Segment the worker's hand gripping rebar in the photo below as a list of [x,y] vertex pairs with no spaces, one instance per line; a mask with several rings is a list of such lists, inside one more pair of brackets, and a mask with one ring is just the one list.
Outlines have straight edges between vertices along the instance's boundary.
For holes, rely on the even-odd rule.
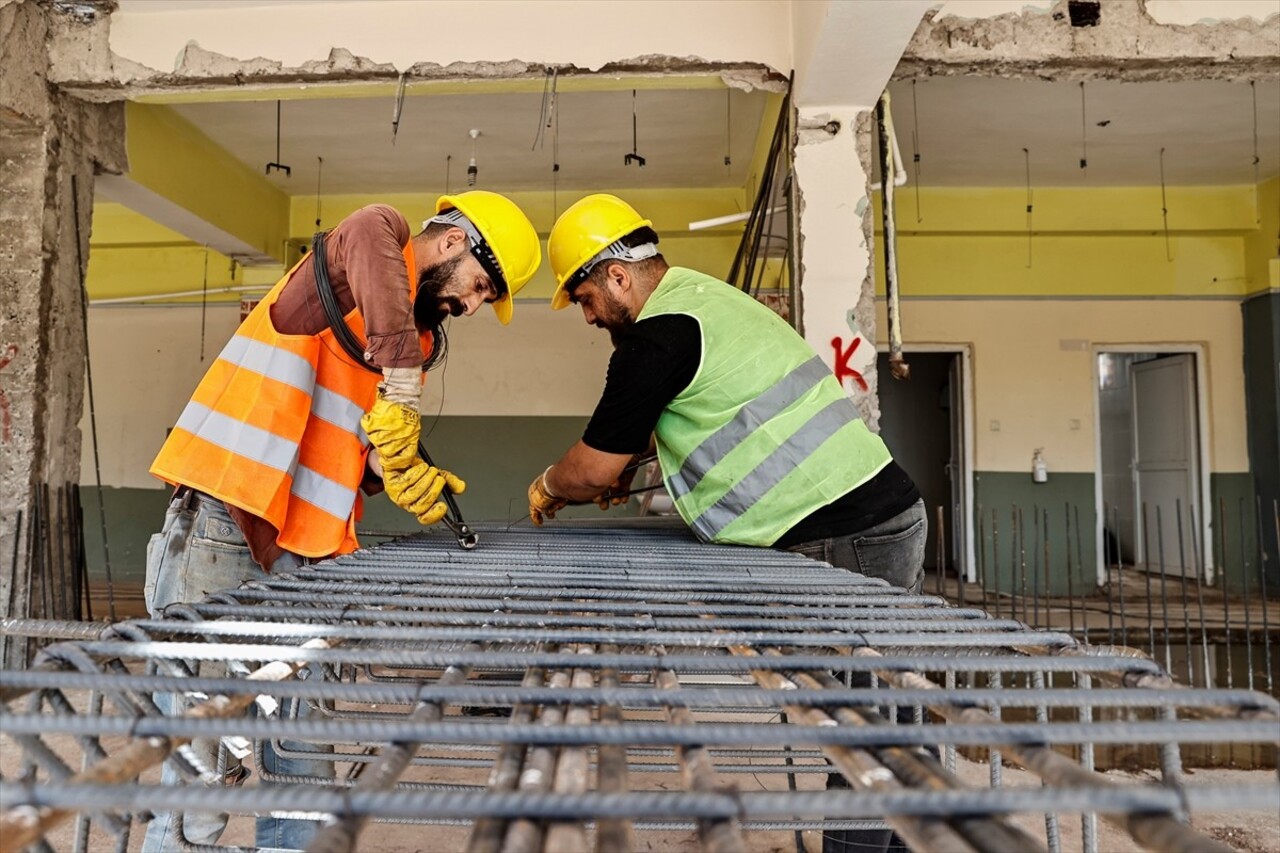
[[[462,517],[454,495],[446,488],[441,492],[449,510],[442,520],[454,534],[460,547],[466,550],[473,550],[478,544],[479,538],[477,533],[471,530]],[[424,445],[420,440],[418,447],[419,455],[428,465],[438,468],[430,456]]]

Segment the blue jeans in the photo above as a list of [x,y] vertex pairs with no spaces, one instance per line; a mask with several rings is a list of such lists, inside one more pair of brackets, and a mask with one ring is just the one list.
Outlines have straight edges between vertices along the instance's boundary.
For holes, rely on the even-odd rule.
[[[923,583],[923,564],[927,531],[927,516],[922,499],[893,518],[871,527],[845,535],[796,544],[787,549],[867,576],[881,579],[918,595]],[[907,846],[891,829],[827,831],[823,837],[823,853],[905,853]],[[852,673],[849,682],[851,687],[871,687],[871,673]],[[899,724],[911,724],[915,721],[913,708],[899,706],[896,717]],[[828,788],[848,788],[846,780],[839,773],[828,776]]]
[[[169,604],[199,601],[210,593],[269,577],[251,557],[240,529],[221,502],[188,490],[181,490],[168,507],[161,532],[152,536],[147,548],[144,599],[149,612],[156,618]],[[182,850],[179,833],[191,844],[215,845],[226,827],[228,814],[190,812],[180,816],[175,813],[158,813],[149,824],[142,846],[143,853],[171,853]],[[314,821],[261,817],[256,822],[256,845],[261,848],[305,849],[319,825]],[[239,760],[222,748],[219,739],[193,739],[189,748],[205,767],[223,776],[207,784],[223,784],[223,779],[239,777]],[[278,757],[270,741],[263,744],[268,772],[333,778],[333,763]],[[179,714],[200,700],[187,695],[155,694],[156,703],[166,714]],[[284,700],[278,714],[306,717],[311,709],[304,700]],[[286,552],[271,568],[282,573],[303,564],[302,558]],[[180,774],[167,761],[162,770],[161,784],[167,786],[182,784]],[[206,663],[200,667],[199,675],[215,677],[226,675],[225,667]],[[319,746],[286,742],[287,748],[317,751],[333,751]]]

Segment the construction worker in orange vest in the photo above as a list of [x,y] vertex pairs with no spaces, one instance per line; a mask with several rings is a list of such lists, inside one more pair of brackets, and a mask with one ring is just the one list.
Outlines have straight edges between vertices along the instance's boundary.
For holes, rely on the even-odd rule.
[[[466,484],[457,476],[429,465],[419,455],[419,404],[425,370],[440,361],[446,350],[444,321],[491,303],[504,326],[512,318],[512,297],[531,279],[542,259],[537,233],[524,213],[507,198],[491,192],[473,191],[439,198],[435,214],[414,237],[403,215],[385,204],[362,208],[313,241],[312,250],[275,285],[241,325],[203,378],[154,461],[150,472],[176,487],[162,531],[151,538],[147,551],[146,604],[153,616],[174,602],[198,601],[207,594],[358,547],[355,526],[362,512],[361,495],[385,488],[392,501],[427,525],[445,516],[444,489],[460,494]],[[149,853],[182,849],[179,830],[191,844],[215,844],[226,826],[226,815],[189,815],[180,823],[170,813],[153,819],[142,848]],[[305,848],[317,825],[310,821],[260,818],[257,829],[258,847]],[[332,776],[331,762],[279,758],[267,743],[267,770],[287,774]],[[246,774],[234,759],[218,763],[218,740],[196,740],[192,750],[212,768],[231,765],[224,780],[237,783]],[[165,764],[165,784],[177,783],[180,772],[170,763]],[[168,696],[156,697],[176,713]]]

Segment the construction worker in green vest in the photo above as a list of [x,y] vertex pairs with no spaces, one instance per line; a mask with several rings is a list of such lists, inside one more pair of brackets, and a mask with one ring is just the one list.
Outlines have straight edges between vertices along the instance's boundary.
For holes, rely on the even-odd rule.
[[[596,501],[608,508],[608,495],[627,490],[635,459],[656,449],[664,483],[678,513],[703,542],[787,549],[918,592],[921,586],[927,521],[919,491],[879,438],[868,429],[831,370],[795,330],[765,306],[731,285],[693,270],[669,266],[657,248],[659,238],[648,220],[615,195],[590,195],[565,210],[552,229],[547,247],[557,283],[551,307],[579,306],[587,322],[610,332],[614,345],[604,391],[582,438],[533,481],[528,491],[530,518],[539,525],[569,503]],[[827,834],[825,850],[888,850],[901,842],[888,829]]]

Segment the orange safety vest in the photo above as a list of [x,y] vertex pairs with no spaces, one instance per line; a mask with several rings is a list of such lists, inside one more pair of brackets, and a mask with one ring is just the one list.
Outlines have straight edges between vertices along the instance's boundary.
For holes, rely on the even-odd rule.
[[[284,335],[274,329],[269,310],[299,265],[295,265],[253,310],[210,367],[150,468],[152,474],[176,486],[184,484],[269,521],[278,530],[277,543],[284,550],[310,558],[349,553],[359,548],[354,528],[364,509],[359,491],[370,445],[359,421],[375,400],[381,375],[353,362],[327,328],[318,335]],[[404,247],[410,304],[416,295],[412,242]],[[364,340],[364,320],[357,306],[343,318],[359,339]],[[420,342],[425,359],[431,354],[432,336],[423,332]]]

